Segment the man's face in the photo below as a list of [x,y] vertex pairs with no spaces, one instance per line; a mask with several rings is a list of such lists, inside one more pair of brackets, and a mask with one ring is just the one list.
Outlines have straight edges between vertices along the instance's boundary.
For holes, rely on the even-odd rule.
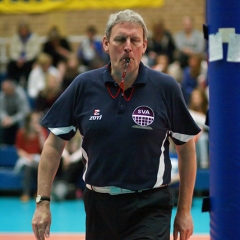
[[189,17],[185,17],[183,20],[183,29],[186,30],[184,31],[188,33],[192,31],[193,27],[193,25],[192,21]]
[[126,62],[125,58],[130,58],[130,62],[128,68],[128,72],[133,72],[138,70],[139,64],[142,58],[142,56],[145,52],[147,47],[147,40],[143,39],[143,30],[141,26],[135,23],[131,23],[125,22],[127,23],[121,23],[117,24],[112,28],[111,35],[109,40],[104,36],[103,42],[103,46],[105,50],[109,55],[111,60],[111,64],[113,72],[121,72],[124,70]]
[[8,81],[4,81],[2,84],[2,91],[6,94],[4,95],[10,96],[14,94],[15,90],[15,88],[13,84]]
[[29,33],[28,27],[24,26],[23,26],[19,29],[19,33],[21,37],[27,37],[27,36]]

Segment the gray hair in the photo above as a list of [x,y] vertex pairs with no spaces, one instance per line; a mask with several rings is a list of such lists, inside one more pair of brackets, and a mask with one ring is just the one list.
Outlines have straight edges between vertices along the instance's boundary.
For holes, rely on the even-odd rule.
[[110,39],[111,31],[114,26],[119,23],[122,23],[127,22],[139,24],[142,27],[143,31],[143,38],[146,39],[147,39],[148,31],[145,23],[142,17],[137,13],[131,10],[127,9],[128,10],[121,11],[110,15],[106,27],[105,34],[108,40]]

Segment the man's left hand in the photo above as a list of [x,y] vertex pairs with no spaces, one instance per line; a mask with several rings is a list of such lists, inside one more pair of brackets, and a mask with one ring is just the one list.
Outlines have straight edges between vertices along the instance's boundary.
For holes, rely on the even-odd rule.
[[180,236],[179,240],[188,240],[191,236],[193,233],[193,222],[192,217],[190,213],[182,212],[178,211],[176,216],[175,219],[174,224],[173,239],[176,240],[178,239],[178,234],[180,234]]

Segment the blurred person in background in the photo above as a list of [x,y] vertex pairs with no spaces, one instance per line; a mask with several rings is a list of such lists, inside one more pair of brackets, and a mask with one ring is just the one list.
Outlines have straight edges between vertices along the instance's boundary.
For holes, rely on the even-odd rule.
[[189,110],[193,118],[202,130],[201,131],[197,136],[196,139],[196,147],[197,161],[198,167],[203,168],[208,168],[209,166],[209,130],[205,123],[207,115],[208,105],[208,100],[207,95],[205,90],[201,88],[197,88],[192,91],[189,104]]
[[18,24],[17,33],[12,36],[10,40],[9,47],[9,56],[10,60],[7,66],[7,77],[14,80],[19,83],[19,82],[25,87],[31,70],[36,59],[41,50],[41,44],[38,35],[30,30],[29,24],[26,22],[22,22]]
[[8,79],[3,81],[1,85],[0,100],[0,128],[1,136],[0,143],[9,145],[13,145],[15,142],[15,138],[17,130],[21,126],[26,115],[30,110],[28,99],[25,90],[21,86],[17,85],[14,81]]
[[98,67],[100,67],[104,65],[108,59],[106,54],[103,49],[102,45],[102,41],[96,36],[97,32],[97,30],[95,26],[91,25],[87,27],[86,31],[86,35],[82,41],[81,41],[77,54],[80,63],[84,65],[89,69],[94,69]]
[[62,89],[65,90],[77,76],[78,75],[80,74],[82,70],[82,66],[80,66],[77,56],[75,54],[71,54],[68,58],[66,65],[66,71],[63,77],[62,84]]
[[148,47],[146,52],[151,60],[152,64],[149,65],[153,65],[157,62],[155,62],[157,55],[161,55],[163,54],[168,56],[168,60],[170,65],[174,60],[174,53],[176,48],[175,45],[174,39],[171,33],[171,32],[166,29],[165,28],[164,20],[163,19],[159,19],[156,23],[153,24],[152,32],[152,36],[148,38]]
[[47,137],[48,133],[46,129],[40,125],[40,120],[42,116],[36,112],[30,112],[25,118],[24,125],[17,131],[15,145],[17,150],[18,158],[14,168],[14,172],[18,173],[23,171],[23,192],[21,198],[22,201],[25,202],[29,201],[32,195],[33,190],[37,191],[36,190],[37,180],[37,174],[38,164],[40,159],[40,155],[45,141]]
[[159,54],[158,56],[157,54],[156,60],[156,64],[152,66],[152,70],[153,69],[157,71],[164,72],[162,73],[168,74],[169,70],[169,59],[167,55],[163,54]]
[[175,78],[176,81],[180,84],[181,84],[182,78],[182,70],[177,62],[169,63],[168,55],[164,54],[161,54],[156,57],[156,64],[151,68],[157,71],[159,71],[169,75]]
[[62,92],[62,88],[61,83],[58,78],[54,75],[50,73],[49,72],[46,76],[46,84],[44,89],[40,91],[36,98],[35,105],[35,110],[42,113],[44,115],[50,109],[53,104],[58,98],[61,94]]
[[32,70],[29,75],[27,91],[28,95],[31,99],[36,99],[40,91],[44,89],[46,85],[46,75],[49,74],[55,75],[58,80],[61,81],[61,78],[60,73],[58,69],[52,65],[52,58],[51,56],[47,54],[42,52],[43,53],[40,53],[37,59],[36,65]]
[[205,52],[205,46],[204,42],[203,33],[200,31],[195,29],[194,26],[194,19],[189,16],[185,16],[182,21],[183,27],[183,29],[175,34],[174,38],[177,49],[176,54],[176,60],[179,61],[181,67],[184,68],[189,65],[188,64],[188,60],[191,55],[196,54],[202,54],[202,56]]
[[71,45],[67,39],[66,37],[61,36],[60,32],[57,26],[53,26],[49,31],[47,41],[45,42],[43,46],[42,51],[52,56],[52,64],[59,69],[61,76],[62,79],[66,71],[66,63],[68,58],[72,53],[72,49]]
[[203,58],[201,54],[193,54],[189,57],[188,62],[189,62],[188,66],[183,69],[183,72],[181,86],[182,91],[187,105],[189,104],[191,94],[194,89],[199,87],[205,89],[206,89],[207,81],[207,64],[205,60]]

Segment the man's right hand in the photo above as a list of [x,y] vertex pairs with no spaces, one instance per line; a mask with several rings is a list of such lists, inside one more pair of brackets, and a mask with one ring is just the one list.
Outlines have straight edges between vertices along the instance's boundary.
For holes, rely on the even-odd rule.
[[47,201],[43,201],[40,203],[38,203],[32,220],[32,228],[34,233],[37,240],[45,240],[45,236],[47,239],[50,235],[51,216],[50,207],[50,203]]

